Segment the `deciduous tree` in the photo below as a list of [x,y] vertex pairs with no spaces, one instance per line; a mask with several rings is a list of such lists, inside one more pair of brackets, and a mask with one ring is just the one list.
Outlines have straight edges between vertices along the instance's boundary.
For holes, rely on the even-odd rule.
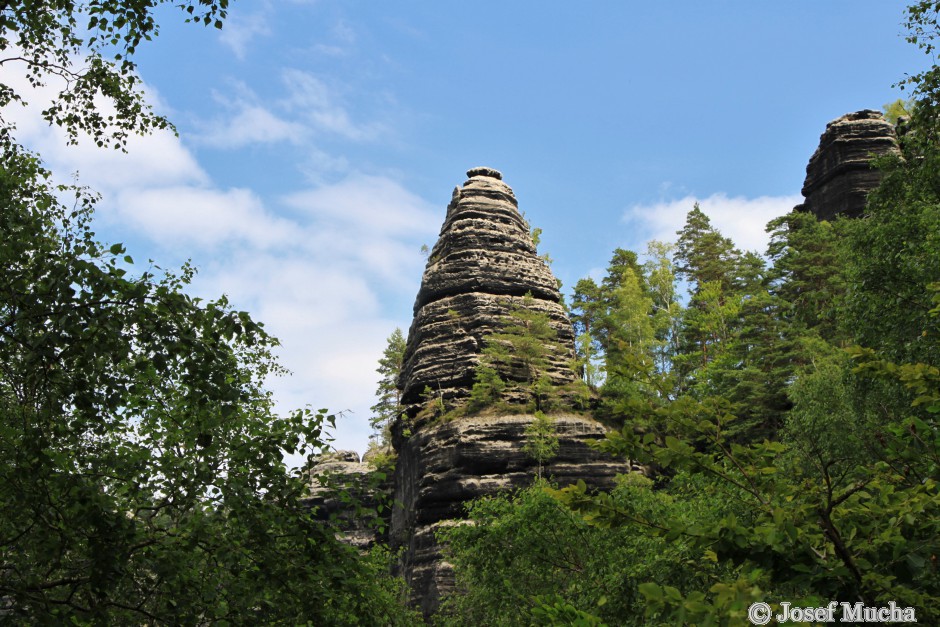
[[[385,564],[367,561],[336,541],[331,528],[315,520],[304,502],[306,478],[284,467],[284,453],[314,454],[325,446],[323,429],[333,421],[324,410],[278,415],[260,381],[279,370],[269,351],[278,343],[246,313],[232,310],[224,299],[204,302],[184,292],[193,270],[159,276],[150,268],[133,274],[133,260],[122,245],[101,246],[89,228],[93,198],[83,189],[52,188],[36,158],[10,148],[0,158],[0,226],[6,237],[0,254],[0,420],[0,586],[4,617],[32,624],[158,624],[315,622],[341,624],[399,615],[394,582],[381,574]],[[58,197],[71,192],[77,209],[66,209]]]
[[[186,21],[221,28],[228,11],[228,0],[169,1],[91,0],[84,2],[57,0],[42,2],[18,0],[0,4],[0,65],[19,68],[32,86],[50,85],[58,91],[52,102],[44,103],[43,115],[46,120],[65,129],[72,143],[77,141],[80,133],[86,133],[100,146],[123,147],[130,135],[170,126],[167,118],[153,113],[143,95],[134,57],[138,47],[158,34],[157,14],[159,5],[172,4],[183,12]],[[26,97],[9,84],[0,84],[0,109]],[[11,142],[10,126],[4,123],[2,140]],[[103,97],[109,110],[102,109],[99,98]]]

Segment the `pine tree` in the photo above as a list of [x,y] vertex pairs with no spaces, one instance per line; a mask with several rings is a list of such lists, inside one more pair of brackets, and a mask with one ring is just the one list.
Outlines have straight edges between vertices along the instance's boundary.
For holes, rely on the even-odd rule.
[[692,296],[707,283],[717,283],[724,294],[731,291],[741,255],[730,239],[723,236],[711,225],[711,221],[701,210],[697,202],[687,215],[686,223],[683,229],[677,232],[679,238],[676,247],[675,257],[677,273],[689,281]]
[[[696,203],[688,214],[684,228],[680,231],[675,256],[677,274],[689,282],[690,301],[682,319],[676,363],[678,367],[680,385],[686,387],[694,381],[696,369],[703,368],[721,356],[723,344],[732,334],[741,299],[739,273],[742,269],[742,255],[734,246],[731,240],[721,235]],[[748,258],[748,262],[753,266],[753,259]],[[748,279],[747,283],[752,284],[754,280]]]
[[831,223],[817,220],[815,216],[807,212],[792,212],[769,222],[767,229],[771,236],[767,254],[773,265],[770,275],[771,292],[785,303],[785,309],[781,313],[789,323],[807,330],[812,330],[828,341],[837,341],[841,339],[836,322],[836,307],[845,293],[845,280],[842,263],[839,258],[839,240],[837,231]]
[[379,360],[379,366],[375,371],[381,376],[376,392],[379,401],[370,408],[373,415],[369,422],[374,431],[372,438],[378,441],[379,446],[388,444],[390,439],[390,426],[393,420],[397,418],[401,410],[401,391],[398,387],[398,381],[403,363],[406,341],[400,328],[396,328],[387,339],[387,344],[382,356]]
[[576,337],[575,347],[577,359],[575,369],[585,383],[593,389],[602,382],[604,374],[602,364],[603,349],[598,337],[601,326],[601,319],[606,309],[603,299],[602,290],[591,277],[577,281],[569,310],[569,314]]
[[560,445],[554,425],[554,420],[540,411],[536,411],[534,420],[525,429],[525,443],[523,447],[524,452],[537,462],[537,479],[542,479],[543,465],[556,456]]

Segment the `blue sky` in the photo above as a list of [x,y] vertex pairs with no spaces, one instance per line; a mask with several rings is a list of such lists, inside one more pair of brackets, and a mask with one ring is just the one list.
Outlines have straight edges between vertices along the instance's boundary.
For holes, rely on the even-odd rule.
[[891,85],[928,61],[900,36],[904,3],[887,0],[656,2],[385,2],[358,0],[241,0],[233,3],[223,31],[182,24],[175,11],[165,10],[160,36],[137,59],[152,102],[178,125],[179,137],[166,133],[132,141],[128,155],[95,149],[90,143],[67,148],[61,134],[37,122],[34,108],[15,111],[20,140],[37,150],[62,177],[78,170],[81,181],[102,193],[96,229],[101,240],[125,242],[137,261],[152,258],[168,268],[190,258],[200,271],[193,290],[204,297],[227,293],[237,308],[248,310],[282,341],[281,360],[295,375],[270,382],[281,409],[310,405],[346,412],[335,435],[337,447],[365,450],[377,359],[394,327],[408,328],[423,266],[422,244],[433,245],[453,188],[472,166],[487,165],[501,170],[530,222],[544,230],[540,249],[554,258],[553,270],[569,289],[580,277],[600,272],[617,246],[643,251],[649,238],[671,239],[696,199],[724,233],[745,248],[764,250],[763,224],[798,203],[806,165],[827,122],[849,111],[879,107],[902,94]]

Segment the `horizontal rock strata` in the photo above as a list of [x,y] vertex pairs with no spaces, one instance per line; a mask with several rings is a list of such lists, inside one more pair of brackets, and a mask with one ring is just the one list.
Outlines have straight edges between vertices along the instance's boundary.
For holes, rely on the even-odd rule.
[[[453,569],[442,558],[442,549],[434,534],[442,526],[452,525],[465,516],[465,507],[472,499],[530,485],[536,474],[536,464],[523,450],[526,428],[535,418],[531,415],[465,417],[442,424],[425,426],[401,444],[396,474],[397,484],[396,505],[392,519],[392,545],[405,547],[403,573],[411,587],[417,604],[427,616],[435,611],[444,595],[454,588]],[[613,488],[616,475],[629,471],[627,464],[609,459],[587,443],[605,438],[606,429],[590,417],[568,414],[554,416],[554,427],[560,443],[558,454],[543,469],[544,476],[561,485],[573,484],[580,480],[595,488]]]
[[864,213],[867,196],[881,182],[881,173],[870,165],[873,159],[887,154],[900,155],[895,127],[884,119],[882,114],[873,110],[864,110],[845,115],[828,123],[819,143],[806,168],[807,173],[802,192],[806,201],[795,209],[813,213],[821,220],[831,220],[838,216],[857,217]]
[[[556,336],[547,342],[547,365],[540,369],[562,397],[576,376],[571,367],[575,354],[572,328],[561,303],[557,280],[537,253],[527,224],[518,211],[515,195],[496,170],[478,167],[468,172],[469,179],[454,191],[438,240],[430,254],[415,305],[399,383],[405,413],[392,429],[398,457],[390,541],[394,548],[403,548],[402,573],[411,586],[413,600],[428,617],[436,611],[443,596],[453,588],[453,574],[435,534],[442,527],[461,523],[469,500],[532,484],[537,465],[524,451],[526,427],[535,419],[530,415],[501,415],[489,407],[490,415],[467,415],[466,411],[447,412],[464,404],[475,381],[475,372],[490,336],[504,331],[513,311],[543,315]],[[587,444],[604,436],[607,429],[586,415],[563,414],[553,417],[560,450],[544,469],[545,476],[562,485],[582,480],[592,487],[611,488],[616,475],[630,470],[626,464],[607,459]],[[531,397],[514,380],[515,373],[499,371],[512,384],[502,395],[500,403],[521,408]],[[437,402],[443,405],[435,411],[424,411]],[[424,397],[429,389],[434,400]]]
[[[411,327],[403,370],[404,387],[403,398],[404,404],[419,408],[423,402],[422,392],[429,387],[439,397],[448,402],[465,397],[474,383],[475,370],[488,336],[499,331],[506,317],[513,308],[523,306],[525,298],[520,296],[493,295],[481,291],[447,296],[427,304],[419,309]],[[547,374],[555,385],[563,385],[574,380],[570,366],[575,354],[567,348],[573,345],[573,334],[570,322],[559,304],[552,301],[533,299],[528,303],[527,308],[546,314],[557,335],[556,342],[566,349],[549,355],[550,364]]]
[[557,334],[561,348],[553,357],[548,376],[559,384],[572,381],[575,377],[569,366],[574,357],[572,328],[562,306],[557,281],[546,264],[537,254],[527,224],[518,211],[514,192],[501,179],[500,173],[490,168],[476,168],[468,171],[469,178],[462,187],[456,188],[437,242],[431,252],[414,308],[415,317],[410,329],[401,374],[402,402],[412,418],[419,411],[425,390],[430,388],[436,397],[448,400],[466,397],[473,383],[474,374],[486,337],[499,329],[512,309],[522,305],[525,294],[532,294],[530,308],[547,314]]

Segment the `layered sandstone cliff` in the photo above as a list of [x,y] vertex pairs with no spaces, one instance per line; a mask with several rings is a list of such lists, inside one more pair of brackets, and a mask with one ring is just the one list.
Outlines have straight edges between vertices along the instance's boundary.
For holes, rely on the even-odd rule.
[[[537,463],[524,453],[525,430],[535,416],[489,410],[482,415],[461,411],[473,385],[475,372],[488,337],[502,329],[511,312],[521,307],[546,316],[554,333],[545,373],[555,389],[566,387],[577,378],[570,366],[574,357],[573,331],[563,308],[556,278],[536,252],[526,221],[519,215],[515,195],[496,170],[476,167],[468,172],[469,179],[454,191],[438,240],[430,255],[415,305],[400,382],[405,413],[392,431],[398,459],[395,475],[395,495],[390,540],[393,548],[403,547],[402,572],[411,587],[413,599],[427,616],[436,611],[442,597],[453,588],[453,574],[434,533],[443,526],[459,524],[469,500],[533,483]],[[606,429],[587,415],[571,411],[554,414],[554,429],[560,444],[558,454],[546,465],[542,474],[563,485],[583,479],[589,486],[612,488],[615,476],[630,469],[624,463],[606,458],[588,444],[605,436]],[[438,403],[438,412],[427,409]]]
[[558,283],[545,263],[537,254],[527,224],[518,211],[515,195],[496,170],[476,167],[468,172],[469,180],[461,187],[455,188],[438,240],[431,252],[414,307],[414,319],[409,332],[400,382],[403,403],[409,416],[414,419],[429,394],[451,407],[466,398],[474,382],[474,373],[487,337],[498,331],[506,316],[514,308],[524,306],[547,315],[557,335],[557,348],[550,353],[551,366],[546,373],[557,386],[574,380],[570,364],[574,358],[572,329],[562,306]]
[[863,110],[845,115],[828,123],[820,139],[820,144],[812,156],[806,169],[807,174],[802,191],[805,201],[795,209],[813,213],[821,220],[831,220],[838,216],[859,217],[864,213],[867,195],[880,183],[881,173],[871,165],[873,159],[886,155],[900,155],[895,127],[884,119],[882,114],[873,110]]

